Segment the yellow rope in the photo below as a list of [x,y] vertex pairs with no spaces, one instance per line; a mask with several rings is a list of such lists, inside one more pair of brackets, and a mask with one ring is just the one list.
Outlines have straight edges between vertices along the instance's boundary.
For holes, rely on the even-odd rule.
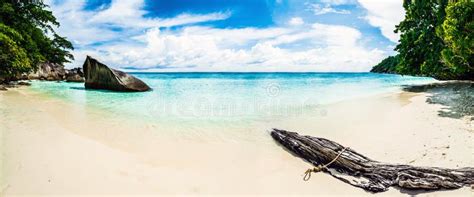
[[321,171],[326,168],[337,160],[348,147],[345,147],[333,160],[328,163],[324,165],[319,165],[313,168],[311,168],[307,170],[306,171],[303,178],[304,181],[308,181],[311,177],[311,173],[313,172],[316,173]]

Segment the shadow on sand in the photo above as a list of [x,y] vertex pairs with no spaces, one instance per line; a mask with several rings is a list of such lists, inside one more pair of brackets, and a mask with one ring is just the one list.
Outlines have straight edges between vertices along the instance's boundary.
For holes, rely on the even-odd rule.
[[446,117],[459,119],[469,115],[473,121],[474,119],[474,82],[464,81],[455,81],[457,82],[452,82],[436,83],[424,85],[417,85],[404,87],[404,91],[417,93],[422,92],[428,93],[429,95],[426,102],[432,104],[439,104],[444,105],[442,109],[438,111],[438,115],[442,117]]

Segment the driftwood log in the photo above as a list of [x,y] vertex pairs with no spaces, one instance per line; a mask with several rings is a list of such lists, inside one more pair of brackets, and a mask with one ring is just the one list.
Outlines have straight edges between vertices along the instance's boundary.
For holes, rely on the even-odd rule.
[[279,143],[295,155],[304,159],[315,166],[321,166],[329,163],[334,160],[330,165],[321,170],[344,182],[371,192],[382,192],[387,190],[391,186],[396,186],[400,188],[417,190],[418,189],[430,190],[449,189],[455,189],[474,184],[474,168],[469,167],[458,169],[449,169],[434,167],[418,167],[407,165],[388,164],[376,161],[369,158],[337,143],[327,139],[309,136],[302,136],[295,132],[291,132],[283,130],[273,129],[271,136]]

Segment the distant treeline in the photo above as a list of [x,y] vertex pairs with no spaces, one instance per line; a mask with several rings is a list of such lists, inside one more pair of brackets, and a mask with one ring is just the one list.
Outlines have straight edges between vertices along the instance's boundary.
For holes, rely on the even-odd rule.
[[51,11],[47,10],[47,5],[43,4],[41,0],[0,0],[0,78],[6,79],[14,77],[19,74],[28,72],[35,69],[41,63],[45,62],[62,64],[73,60],[73,56],[70,52],[73,48],[72,44],[65,38],[60,36],[55,32],[54,27],[58,27],[59,23],[53,15]]
[[467,0],[404,0],[403,6],[406,12],[405,19],[397,25],[395,31],[401,33],[399,43],[395,49],[399,55],[388,57],[373,68],[371,72],[395,73],[407,75],[430,76],[442,80],[461,79],[474,80],[474,0]]

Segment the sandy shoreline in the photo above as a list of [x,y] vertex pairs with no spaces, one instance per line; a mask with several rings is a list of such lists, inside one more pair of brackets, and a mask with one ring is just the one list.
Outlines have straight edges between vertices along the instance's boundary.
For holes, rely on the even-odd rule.
[[[276,145],[266,131],[274,127],[332,139],[374,159],[394,163],[408,163],[414,165],[446,167],[453,168],[474,166],[474,141],[473,120],[466,118],[457,119],[437,116],[442,105],[426,103],[427,93],[397,93],[381,95],[323,106],[325,113],[308,117],[295,117],[285,120],[261,122],[243,126],[231,126],[226,133],[218,132],[223,127],[207,128],[191,128],[197,130],[191,135],[166,126],[133,122],[124,123],[122,119],[110,119],[101,111],[74,105],[33,93],[23,87],[0,93],[0,135],[2,155],[0,187],[2,195],[91,195],[151,195],[155,194],[170,195],[184,194],[191,195],[309,195],[319,194],[328,195],[366,195],[370,194],[323,174],[314,175],[309,182],[302,181],[302,174],[310,165],[293,156]],[[440,196],[451,195],[471,196],[473,192],[472,188],[466,187],[458,190],[419,194]],[[407,195],[405,191],[391,189],[381,195]]]

